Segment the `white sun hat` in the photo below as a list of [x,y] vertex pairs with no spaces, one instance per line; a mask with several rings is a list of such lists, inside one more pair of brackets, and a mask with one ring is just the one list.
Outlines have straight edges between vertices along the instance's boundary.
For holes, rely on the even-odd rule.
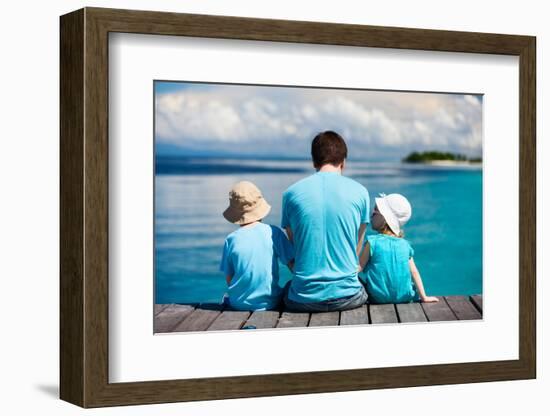
[[379,212],[384,218],[389,227],[395,235],[400,236],[402,228],[409,220],[412,214],[412,208],[408,200],[402,194],[389,194],[391,195],[380,194],[379,198],[375,198],[375,202]]

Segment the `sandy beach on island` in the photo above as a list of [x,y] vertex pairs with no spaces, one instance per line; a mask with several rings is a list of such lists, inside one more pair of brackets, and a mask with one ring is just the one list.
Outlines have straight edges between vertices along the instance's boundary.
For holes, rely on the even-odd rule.
[[459,161],[447,160],[430,160],[432,161],[418,162],[421,164],[437,166],[441,166],[448,167],[457,166],[461,167],[465,166],[472,167],[477,167],[481,168],[482,166],[482,162]]

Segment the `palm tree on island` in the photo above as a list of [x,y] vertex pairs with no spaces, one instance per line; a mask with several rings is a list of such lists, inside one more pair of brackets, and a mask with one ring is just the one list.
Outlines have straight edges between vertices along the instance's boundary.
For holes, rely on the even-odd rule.
[[402,162],[407,163],[441,164],[448,165],[479,164],[483,161],[481,157],[469,158],[464,154],[447,152],[433,151],[428,151],[422,152],[413,151],[409,155],[402,159]]

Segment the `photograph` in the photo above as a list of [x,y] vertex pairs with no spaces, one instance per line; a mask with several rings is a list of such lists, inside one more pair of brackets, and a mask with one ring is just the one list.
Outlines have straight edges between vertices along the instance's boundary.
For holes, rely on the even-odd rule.
[[[470,395],[471,383],[492,390],[470,398],[476,403],[515,383],[532,385],[539,376],[537,313],[539,237],[537,182],[537,62],[540,30],[520,27],[517,10],[500,27],[458,27],[445,16],[410,27],[406,21],[361,19],[311,13],[311,8],[298,15],[220,13],[87,7],[71,11],[73,5],[58,16],[59,67],[52,72],[58,82],[46,83],[59,100],[59,106],[49,106],[60,137],[53,173],[58,183],[59,256],[47,256],[59,264],[57,292],[49,318],[58,318],[58,335],[44,354],[54,379],[42,375],[40,390],[57,390],[62,406],[92,408],[196,402],[200,407],[229,399],[278,400],[277,396],[311,397],[368,394],[370,407],[385,411],[388,393],[425,388]],[[541,393],[540,383],[528,392]]]
[[154,334],[230,330],[250,330],[355,325],[418,323],[482,319],[483,271],[483,127],[483,94],[353,89],[326,87],[238,84],[156,79],[154,83]]

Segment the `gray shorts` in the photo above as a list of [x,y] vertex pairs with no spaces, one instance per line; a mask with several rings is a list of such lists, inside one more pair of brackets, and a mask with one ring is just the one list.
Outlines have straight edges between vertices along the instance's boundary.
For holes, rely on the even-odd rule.
[[340,311],[354,309],[363,305],[366,303],[368,296],[363,286],[358,291],[356,294],[341,298],[325,300],[325,301],[305,303],[294,301],[288,298],[288,294],[290,286],[290,282],[285,286],[284,295],[284,303],[287,310],[299,312],[321,312]]

